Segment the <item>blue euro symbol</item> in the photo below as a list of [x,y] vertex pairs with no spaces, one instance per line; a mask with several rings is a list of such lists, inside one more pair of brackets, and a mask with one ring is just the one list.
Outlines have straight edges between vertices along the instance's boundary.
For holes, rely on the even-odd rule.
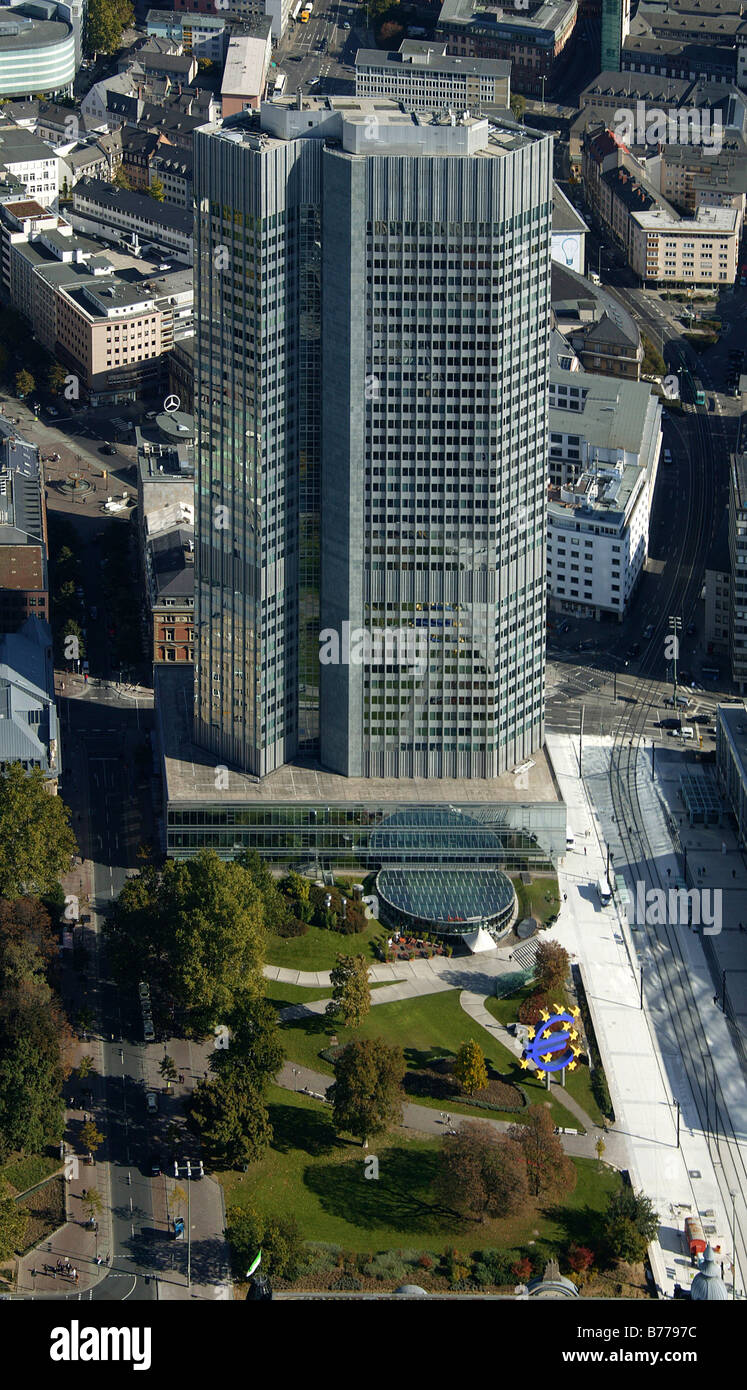
[[[544,1033],[558,1024],[566,1024],[575,1029],[576,1021],[568,1012],[553,1015],[536,1025],[535,1037],[526,1044],[523,1055],[534,1063],[538,1069],[549,1072],[561,1071],[574,1059],[573,1047],[569,1032],[564,1029],[551,1033],[550,1037],[545,1037]],[[553,1054],[550,1062],[542,1059],[549,1053]]]

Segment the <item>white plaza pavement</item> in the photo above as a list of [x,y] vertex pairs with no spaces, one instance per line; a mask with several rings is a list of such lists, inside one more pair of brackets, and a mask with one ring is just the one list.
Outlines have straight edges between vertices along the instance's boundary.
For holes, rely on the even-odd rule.
[[[580,967],[616,1114],[616,1129],[626,1136],[629,1152],[629,1170],[634,1187],[652,1198],[660,1217],[659,1244],[651,1248],[654,1277],[663,1295],[673,1296],[675,1282],[687,1287],[695,1273],[685,1253],[682,1235],[686,1215],[699,1216],[724,1265],[725,1282],[731,1286],[732,1215],[726,1167],[719,1182],[670,1025],[665,1000],[656,996],[661,986],[650,959],[644,953],[645,1009],[640,1010],[640,949],[645,951],[644,934],[632,932],[614,904],[602,909],[595,886],[606,867],[606,842],[598,809],[591,804],[579,773],[577,739],[564,735],[549,735],[547,741],[577,847],[566,855],[559,869],[561,891],[568,895],[554,933]],[[682,948],[700,1019],[713,1053],[738,1142],[747,1134],[747,1088],[720,1009],[713,1004],[713,988],[698,939],[684,926]],[[585,772],[587,752],[601,764],[612,740],[584,739]],[[738,1235],[737,1294],[744,1288],[745,1253]],[[681,1105],[680,1146],[678,1150],[675,1097]],[[738,1194],[737,1212],[744,1223],[744,1190]],[[633,899],[633,874],[626,872],[627,888]],[[626,870],[617,851],[615,871]],[[742,1155],[747,1160],[747,1147],[741,1142]]]

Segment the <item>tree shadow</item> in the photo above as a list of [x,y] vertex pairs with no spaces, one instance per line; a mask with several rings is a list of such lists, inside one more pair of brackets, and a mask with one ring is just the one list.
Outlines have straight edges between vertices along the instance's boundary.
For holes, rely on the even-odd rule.
[[332,1122],[331,1114],[321,1110],[275,1103],[269,1103],[268,1110],[273,1130],[272,1147],[282,1153],[300,1149],[312,1156],[321,1156],[335,1149],[345,1147],[336,1135]]
[[366,1160],[374,1155],[361,1149],[361,1160],[308,1167],[304,1174],[304,1184],[317,1198],[323,1210],[355,1226],[370,1230],[392,1228],[402,1233],[461,1232],[465,1224],[460,1217],[440,1204],[432,1195],[437,1166],[437,1154],[390,1146],[382,1160],[380,1177],[376,1180],[365,1178]]
[[547,1218],[557,1223],[565,1232],[570,1243],[600,1248],[603,1241],[604,1223],[604,1214],[588,1205],[581,1207],[566,1206],[560,1203],[544,1205],[541,1210]]

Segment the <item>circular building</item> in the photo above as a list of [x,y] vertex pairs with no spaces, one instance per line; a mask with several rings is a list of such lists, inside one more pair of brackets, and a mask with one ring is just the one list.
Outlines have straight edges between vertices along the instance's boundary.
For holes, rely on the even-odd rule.
[[390,927],[401,930],[417,931],[428,930],[450,935],[465,935],[482,929],[495,939],[509,931],[516,913],[516,895],[510,879],[499,869],[382,868],[377,875],[376,887],[382,919]]
[[34,94],[59,95],[72,93],[76,70],[76,47],[73,25],[58,17],[58,5],[52,2],[0,10],[0,97],[30,97]]

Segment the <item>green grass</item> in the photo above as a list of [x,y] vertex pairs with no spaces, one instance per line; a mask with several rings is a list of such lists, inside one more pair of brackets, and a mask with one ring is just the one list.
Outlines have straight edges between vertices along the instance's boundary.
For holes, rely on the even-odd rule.
[[[552,1092],[548,1094],[542,1082],[522,1070],[513,1054],[464,1012],[459,1003],[459,990],[450,991],[374,1006],[359,1029],[355,1030],[333,1025],[326,1017],[315,1015],[281,1024],[284,1045],[289,1060],[326,1074],[333,1075],[332,1065],[318,1054],[328,1046],[332,1034],[336,1034],[341,1045],[353,1039],[380,1037],[390,1044],[402,1046],[408,1068],[413,1069],[424,1066],[432,1059],[456,1054],[461,1044],[468,1040],[477,1040],[486,1057],[503,1076],[520,1085],[530,1103],[549,1103],[554,1124],[582,1128]],[[516,1122],[521,1121],[522,1111],[489,1111],[470,1106],[468,1101],[448,1101],[418,1097],[416,1102],[438,1110],[446,1108],[457,1113]]]
[[522,1215],[507,1220],[478,1223],[459,1219],[440,1205],[433,1191],[440,1141],[396,1135],[378,1138],[367,1152],[379,1158],[379,1180],[366,1180],[361,1145],[337,1138],[328,1108],[302,1095],[271,1087],[267,1094],[274,1139],[265,1157],[246,1174],[230,1172],[218,1175],[225,1192],[226,1207],[250,1205],[260,1213],[277,1214],[293,1210],[305,1240],[329,1242],[357,1252],[409,1247],[439,1252],[456,1243],[462,1248],[518,1247],[533,1239],[545,1241],[559,1251],[570,1239],[582,1243],[610,1194],[621,1187],[621,1175],[588,1159],[574,1159],[578,1177],[575,1191],[554,1204],[531,1203]]
[[0,1167],[0,1185],[5,1181],[10,1184],[18,1195],[46,1179],[52,1174],[60,1170],[63,1164],[58,1155],[54,1156],[33,1154],[13,1157]]
[[[330,987],[306,987],[302,985],[290,985],[282,982],[265,979],[265,995],[279,1010],[292,1004],[303,1003],[307,1004],[332,997]],[[395,980],[371,983],[369,988],[373,991],[387,987],[391,984],[399,982]]]
[[[591,1086],[591,1078],[588,1065],[584,1064],[578,1067],[575,1072],[566,1072],[566,1089],[571,1097],[581,1106],[589,1117],[597,1126],[605,1125],[605,1118],[594,1097]],[[505,1026],[517,1020],[519,1008],[522,1002],[532,991],[532,987],[528,986],[505,998],[488,997],[485,1001],[486,1007],[493,1017]]]
[[519,920],[527,916],[534,916],[543,924],[558,913],[560,904],[560,895],[556,876],[535,877],[529,885],[522,884],[520,875],[510,875],[517,895],[519,912]]
[[384,930],[379,922],[372,919],[363,932],[353,935],[345,935],[311,925],[307,933],[299,937],[281,938],[273,935],[267,940],[266,964],[310,972],[328,970],[335,966],[337,954],[362,954],[372,961],[376,958],[372,945],[384,936]]

